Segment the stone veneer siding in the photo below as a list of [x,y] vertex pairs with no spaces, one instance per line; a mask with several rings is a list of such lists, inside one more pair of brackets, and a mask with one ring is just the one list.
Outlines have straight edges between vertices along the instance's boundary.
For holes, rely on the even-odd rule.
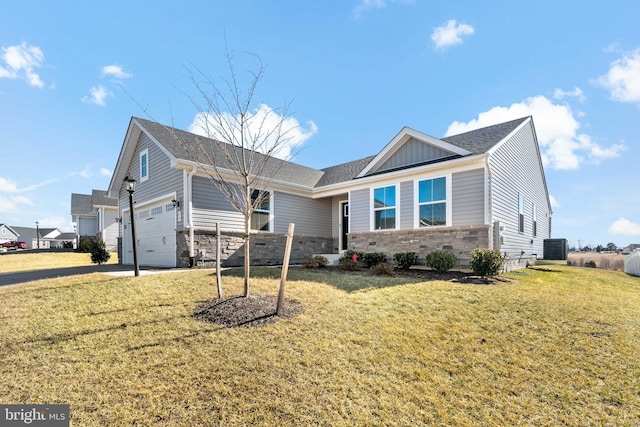
[[348,245],[349,249],[361,252],[381,252],[387,255],[388,260],[393,260],[393,254],[401,252],[416,252],[421,262],[423,262],[427,254],[437,250],[444,250],[453,252],[458,258],[458,266],[468,268],[472,250],[476,248],[489,248],[490,226],[478,226],[476,227],[457,227],[433,229],[425,229],[401,231],[384,231],[361,233],[351,233],[348,237]]
[[[250,249],[251,265],[282,265],[286,241],[286,234],[251,234]],[[290,264],[298,264],[318,253],[330,253],[336,244],[333,238],[327,237],[296,236],[293,238]],[[221,264],[225,267],[240,266],[244,265],[244,247],[243,233],[235,233],[221,232]],[[194,236],[196,257],[195,261],[196,265],[209,264],[215,262],[216,248],[216,240],[215,231],[205,230],[195,230]],[[190,267],[189,250],[189,230],[177,230],[177,237],[178,267]]]

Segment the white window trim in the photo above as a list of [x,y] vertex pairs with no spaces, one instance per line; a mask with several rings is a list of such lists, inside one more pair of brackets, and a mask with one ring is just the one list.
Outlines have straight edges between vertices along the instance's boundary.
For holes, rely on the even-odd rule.
[[[391,184],[380,185],[375,187],[370,187],[370,231],[375,232],[382,232],[389,231],[398,230],[400,225],[400,187],[399,183],[395,183]],[[374,193],[376,189],[383,188],[387,187],[395,187],[395,193],[396,197],[394,209],[396,214],[395,217],[395,228],[375,229],[375,211]],[[386,209],[393,209],[391,208],[383,208]]]
[[[518,194],[518,219],[517,226],[518,232],[519,234],[523,234],[525,232],[526,228],[526,218],[525,211],[526,199],[524,194],[520,192]],[[520,227],[520,222],[521,218],[520,217],[522,214],[522,230]],[[522,206],[522,210],[520,209]]]
[[[149,158],[148,149],[143,150],[139,155],[139,166],[140,182],[143,182],[149,179],[149,172],[150,174],[149,165]],[[143,156],[146,156],[146,175],[142,177],[142,166]]]
[[[274,232],[274,217],[275,219],[274,210],[274,190],[268,190],[264,189],[259,191],[269,191],[269,213],[268,230],[256,230],[252,228],[251,217],[249,227],[250,233],[258,233],[265,234]],[[252,211],[255,213],[256,211],[261,212],[265,212],[267,211],[257,210]],[[253,192],[255,189],[250,190]],[[253,212],[252,215],[253,217]]]
[[[426,176],[414,180],[414,196],[413,200],[414,210],[414,229],[419,230],[437,229],[452,226],[452,174],[445,174],[443,175]],[[445,197],[446,209],[446,216],[445,225],[426,227],[421,227],[420,223],[419,182],[429,180],[437,179],[440,178],[445,178],[446,198]]]

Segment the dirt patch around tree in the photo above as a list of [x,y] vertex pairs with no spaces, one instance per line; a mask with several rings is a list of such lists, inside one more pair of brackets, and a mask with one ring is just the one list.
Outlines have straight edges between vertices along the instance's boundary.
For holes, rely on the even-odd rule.
[[302,306],[297,302],[285,299],[282,306],[280,314],[276,316],[277,297],[266,295],[256,294],[252,294],[247,297],[239,296],[234,296],[221,299],[207,301],[197,306],[193,314],[194,317],[200,320],[217,324],[226,327],[256,327],[265,326],[279,321],[285,319],[294,317],[302,311]]

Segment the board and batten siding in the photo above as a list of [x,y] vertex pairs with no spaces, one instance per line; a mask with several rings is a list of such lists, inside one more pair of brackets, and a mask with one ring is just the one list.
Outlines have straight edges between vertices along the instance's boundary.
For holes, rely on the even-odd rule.
[[[170,164],[170,159],[146,134],[142,133],[137,143],[134,155],[128,170],[128,175],[137,181],[134,194],[134,199],[138,205],[175,193],[177,200],[184,200],[183,193],[183,172],[172,168]],[[142,182],[140,180],[140,153],[148,149],[148,179]],[[129,210],[128,193],[122,184],[119,194],[119,211]]]
[[414,200],[414,180],[410,181],[405,181],[400,183],[399,190],[399,203],[396,204],[400,207],[399,211],[400,215],[399,222],[400,229],[404,230],[413,229],[414,227],[414,209],[415,205]]
[[[541,257],[543,253],[543,240],[550,237],[549,223],[550,211],[542,167],[531,121],[530,120],[489,156],[490,176],[491,219],[494,224],[497,220],[504,227],[501,251],[519,257],[522,250],[526,255],[536,254]],[[524,194],[524,233],[518,232],[519,224],[519,194]],[[533,203],[537,206],[537,235],[533,237]]]
[[295,223],[294,235],[298,236],[307,236],[332,237],[332,203],[331,199],[314,199],[276,191],[274,194],[274,232],[277,234],[287,234],[289,223]]
[[452,226],[456,227],[461,226],[474,226],[485,225],[485,206],[484,199],[485,183],[484,179],[485,173],[484,167],[472,170],[452,174],[452,195],[451,199],[452,207]]
[[214,229],[217,222],[221,230],[239,232],[244,232],[244,218],[242,214],[235,209],[225,196],[208,177],[194,176],[192,179],[192,192],[193,220],[194,228],[199,229]]
[[374,170],[378,171],[382,171],[395,168],[451,156],[451,153],[440,148],[411,138],[398,149],[394,152],[392,156],[381,165]]
[[350,211],[350,233],[356,233],[369,232],[371,227],[370,218],[370,190],[367,188],[364,189],[356,190],[350,193],[350,203],[349,207]]

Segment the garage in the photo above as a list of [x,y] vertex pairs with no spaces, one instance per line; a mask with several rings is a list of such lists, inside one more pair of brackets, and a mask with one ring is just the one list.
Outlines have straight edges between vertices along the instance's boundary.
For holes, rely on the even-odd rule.
[[[176,267],[176,234],[175,230],[176,220],[176,213],[170,198],[163,201],[154,203],[135,210],[135,228],[138,244],[138,261],[140,266]],[[124,215],[123,228],[123,264],[133,265],[133,252],[131,242],[131,227],[129,215]]]

